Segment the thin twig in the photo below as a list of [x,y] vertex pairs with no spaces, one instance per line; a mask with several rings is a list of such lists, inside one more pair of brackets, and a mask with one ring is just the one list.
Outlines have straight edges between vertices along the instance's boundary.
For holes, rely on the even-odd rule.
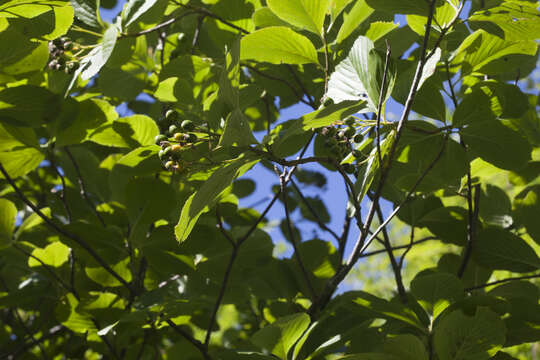
[[[467,194],[468,212],[467,237],[467,242],[464,251],[463,259],[457,274],[459,278],[462,278],[464,274],[472,253],[473,244],[476,233],[476,225],[478,220],[479,210],[479,204],[481,189],[480,191],[479,184],[473,187],[472,184],[471,175],[469,169],[467,176],[467,184],[468,190]],[[474,190],[474,200],[473,197],[473,188]]]
[[470,292],[470,291],[479,289],[496,285],[512,281],[527,280],[527,279],[540,278],[540,272],[539,274],[535,274],[517,277],[512,277],[499,280],[471,287],[465,289],[466,292]]
[[310,105],[313,109],[316,109],[315,101],[313,96],[308,92],[301,80],[296,73],[294,69],[291,65],[287,64],[286,66],[293,77],[302,90],[302,91],[306,96]]
[[[403,245],[396,246],[391,248],[392,251],[396,251],[398,250],[405,249],[407,250],[408,248],[413,246],[430,240],[434,240],[438,238],[431,236],[430,236],[413,242],[411,246],[411,243],[410,243]],[[387,250],[385,249],[381,249],[379,250],[375,250],[370,252],[366,252],[362,254],[361,254],[359,258],[363,258],[370,257],[376,255],[382,254],[387,252]]]
[[323,31],[321,38],[323,43],[324,53],[325,62],[324,71],[324,95],[325,97],[328,91],[329,73],[329,60],[328,45],[326,39],[326,34],[324,28]]
[[51,228],[61,235],[72,240],[84,249],[110,274],[114,277],[131,292],[132,290],[128,283],[115,271],[111,268],[107,262],[102,258],[95,251],[87,242],[75,235],[63,229],[50,219],[38,208],[25,196],[0,162],[0,171],[22,201],[27,205]]
[[62,202],[67,215],[68,223],[71,223],[72,219],[72,214],[67,202],[66,195],[66,185],[65,178],[59,170],[56,164],[55,160],[54,155],[51,150],[51,155],[49,159],[51,166],[61,181],[62,187],[60,195],[60,198]]
[[312,215],[316,221],[320,228],[329,233],[333,236],[335,240],[339,242],[340,238],[337,234],[324,223],[317,212],[309,202],[303,194],[297,185],[291,177],[291,184],[293,188],[300,198],[305,205],[308,210]]
[[383,103],[385,95],[386,87],[386,78],[387,80],[389,61],[390,63],[391,50],[389,45],[386,40],[386,55],[383,75],[381,88],[380,92],[376,117],[376,136],[377,140],[376,142],[379,164],[382,168],[382,157],[380,143],[380,124],[381,120]]
[[[388,255],[394,275],[399,295],[403,304],[407,303],[407,297],[405,288],[403,284],[403,280],[401,274],[401,270],[394,256],[387,229],[385,226],[382,230],[383,238],[384,239],[383,243]],[[380,222],[384,222],[384,216],[382,211],[378,200],[375,200],[376,202],[375,206],[377,215]]]
[[201,28],[206,15],[202,15],[198,18],[197,22],[197,26],[196,26],[192,40],[191,54],[194,54],[195,52],[195,47],[197,44],[199,37]]
[[187,4],[177,3],[181,6],[188,9],[193,11],[215,19],[224,24],[239,31],[244,34],[249,34],[249,31],[234,24],[224,19],[220,16],[216,14],[212,13],[212,12],[205,8],[196,7],[189,4]]
[[83,177],[77,162],[76,161],[68,147],[67,146],[64,148],[66,153],[70,159],[76,172],[80,189],[80,193],[83,197],[98,219],[103,227],[106,227],[106,223],[97,209],[96,206],[89,197]]
[[287,193],[284,183],[285,178],[287,170],[285,170],[280,176],[280,184],[283,204],[284,204],[285,217],[290,240],[294,250],[294,256],[299,267],[305,280],[312,299],[316,298],[317,295],[313,286],[306,268],[305,268],[296,240],[292,226],[290,218]]
[[231,236],[226,230],[223,225],[222,218],[222,217],[219,210],[219,203],[216,207],[216,212],[217,226],[220,231],[228,241],[231,245],[233,247],[237,246],[234,240]]
[[13,309],[11,310],[21,325],[24,331],[28,336],[30,338],[31,342],[34,346],[38,346],[42,355],[43,359],[44,359],[48,360],[49,358],[42,345],[41,342],[37,341],[34,335],[26,325],[25,323],[18,312],[18,309]]
[[399,265],[400,272],[402,270],[404,263],[405,258],[406,256],[412,248],[415,243],[414,241],[415,231],[415,227],[413,224],[411,227],[410,236],[410,240],[408,245],[403,253],[400,258]]
[[120,34],[119,39],[130,37],[136,37],[148,34],[157,31],[174,23],[180,20],[186,16],[196,14],[196,12],[194,11],[188,11],[176,17],[170,19],[166,21],[151,28],[135,33],[130,33]]
[[262,76],[272,80],[278,81],[282,83],[288,87],[294,94],[298,99],[298,101],[299,101],[307,105],[312,107],[311,103],[303,99],[303,97],[294,86],[284,79],[266,73],[258,69],[251,65],[247,64],[243,64],[242,66],[244,66],[250,70]]
[[182,329],[171,320],[167,319],[168,320],[165,320],[169,326],[188,341],[198,349],[206,360],[210,360],[211,358],[207,351],[206,347],[199,341],[194,338],[188,333]]
[[238,245],[233,246],[231,255],[229,259],[217,298],[212,311],[208,328],[206,334],[204,344],[205,349],[207,350],[209,346],[210,341],[213,327],[216,321],[217,313],[226,292],[227,286],[234,263],[238,254]]

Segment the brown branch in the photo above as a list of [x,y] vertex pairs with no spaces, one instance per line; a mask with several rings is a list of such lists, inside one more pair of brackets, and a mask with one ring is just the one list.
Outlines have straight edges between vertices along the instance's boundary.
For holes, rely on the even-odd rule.
[[80,189],[80,193],[83,197],[89,206],[93,211],[97,217],[102,226],[106,228],[106,223],[97,209],[95,205],[90,198],[86,189],[86,186],[84,181],[78,164],[67,146],[64,148],[74,167],[77,176]]
[[[391,248],[392,251],[395,251],[405,249],[407,250],[408,248],[413,246],[430,240],[434,240],[438,238],[431,236],[413,242],[408,244],[396,246]],[[377,250],[361,254],[359,258],[363,258],[372,256],[385,253],[388,251],[385,249],[379,249],[381,250]]]
[[288,64],[286,65],[289,71],[292,75],[294,79],[298,84],[308,99],[310,106],[314,109],[316,109],[315,101],[313,96],[308,92],[301,80],[296,73],[291,65]]
[[415,243],[414,241],[415,229],[414,225],[411,226],[410,239],[409,243],[406,248],[406,249],[402,255],[401,255],[399,263],[399,266],[400,272],[403,267],[404,261],[406,256],[412,248]]
[[517,277],[512,277],[499,280],[479,285],[471,287],[465,289],[466,292],[470,292],[470,291],[479,289],[496,285],[512,281],[527,280],[527,279],[540,278],[540,272],[539,274],[535,274]]
[[168,320],[165,320],[169,326],[188,341],[193,345],[200,351],[203,356],[205,360],[211,360],[211,358],[205,346],[199,341],[194,338],[188,333],[182,329],[171,320],[167,319]]
[[376,140],[377,138],[376,144],[379,163],[379,166],[383,167],[381,150],[380,143],[380,125],[383,102],[386,89],[386,81],[388,73],[388,68],[391,54],[391,50],[389,45],[386,40],[386,55],[383,76],[378,105],[376,117]]
[[26,197],[15,183],[14,181],[7,172],[0,162],[0,171],[22,201],[27,205],[51,228],[59,234],[70,239],[76,243],[89,253],[90,256],[100,264],[103,268],[123,285],[131,292],[133,291],[127,282],[115,271],[111,268],[103,258],[102,259],[89,244],[81,238],[63,229],[50,219]]
[[[462,278],[464,274],[472,253],[473,244],[476,233],[476,227],[478,220],[480,195],[481,191],[478,185],[472,186],[471,175],[469,170],[467,174],[467,184],[468,190],[467,194],[468,212],[467,237],[467,241],[462,262],[460,266],[457,274],[459,278]],[[474,201],[473,198],[473,188],[474,190]]]
[[[383,242],[386,252],[387,250],[388,255],[394,275],[399,295],[401,299],[402,303],[407,304],[407,297],[405,288],[403,284],[403,279],[402,279],[400,266],[397,263],[393,253],[388,232],[385,226],[382,231],[384,241]],[[374,200],[376,201],[375,207],[378,218],[380,222],[384,222],[384,217],[378,200]]]
[[63,206],[66,212],[67,218],[69,224],[72,220],[72,216],[71,211],[67,203],[66,194],[66,185],[65,178],[59,170],[57,166],[54,157],[54,155],[51,150],[51,155],[49,159],[51,166],[54,170],[58,177],[60,178],[62,187],[60,195],[60,198],[63,204]]
[[312,284],[307,270],[304,265],[294,234],[290,218],[289,210],[287,193],[284,182],[287,169],[283,174],[280,175],[280,184],[283,204],[284,204],[285,217],[290,240],[294,250],[294,256],[303,276],[305,280],[312,299],[316,298],[317,295]]
[[194,11],[188,11],[176,17],[170,19],[151,28],[135,33],[130,33],[120,34],[119,39],[130,37],[136,37],[148,34],[157,31],[174,23],[180,20],[186,16],[196,14],[196,12]]
[[333,236],[335,240],[339,242],[340,238],[339,236],[322,221],[319,215],[315,210],[311,204],[307,200],[301,191],[292,178],[291,178],[290,182],[295,191],[306,206],[308,210],[312,215],[316,221],[320,228],[329,233]]
[[246,30],[224,19],[220,16],[204,8],[197,7],[187,4],[177,3],[181,6],[188,9],[193,11],[215,19],[220,22],[226,25],[239,31],[244,34],[249,34],[249,31]]
[[244,66],[250,70],[262,76],[272,80],[281,82],[282,83],[288,87],[294,94],[298,99],[301,102],[309,106],[313,106],[312,105],[311,103],[304,100],[302,94],[298,92],[298,90],[291,84],[287,81],[281,78],[265,73],[251,65],[247,64],[242,65]]

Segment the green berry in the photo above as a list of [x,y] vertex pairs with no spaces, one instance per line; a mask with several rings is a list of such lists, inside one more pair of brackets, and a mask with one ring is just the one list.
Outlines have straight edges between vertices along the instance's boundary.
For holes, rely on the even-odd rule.
[[169,129],[168,130],[170,135],[177,133],[178,131],[178,127],[175,125],[170,125]]
[[167,139],[166,135],[160,134],[155,137],[155,144],[160,145],[162,141],[166,141]]
[[337,136],[339,139],[343,139],[346,138],[346,134],[345,130],[340,130],[337,135]]
[[169,170],[171,170],[175,164],[175,162],[171,160],[169,162],[168,160],[165,164],[165,168]]
[[356,159],[359,159],[363,158],[362,152],[358,150],[354,150],[353,149],[352,154]]
[[345,131],[344,132],[346,137],[349,138],[353,137],[356,133],[356,129],[353,127],[347,127]]
[[341,147],[339,145],[335,144],[336,145],[332,145],[330,149],[331,152],[335,154],[333,155],[341,155]]
[[196,142],[198,138],[196,134],[192,133],[191,132],[188,136],[188,137],[187,141],[191,143],[195,143]]
[[61,38],[57,38],[52,41],[55,47],[60,48],[62,48],[63,44],[63,40]]
[[184,134],[179,132],[175,133],[174,133],[173,137],[175,140],[176,141],[182,141],[184,138]]
[[349,117],[344,121],[345,125],[351,126],[355,124],[355,120],[353,116]]
[[333,136],[337,133],[337,129],[333,127],[329,127],[327,128],[328,130],[328,136]]
[[63,48],[64,50],[69,51],[73,49],[73,42],[71,41],[66,41],[65,43],[64,41]]
[[177,154],[182,151],[182,146],[178,144],[175,144],[170,147],[172,155],[173,154]]
[[171,109],[167,111],[165,115],[166,119],[170,121],[174,121],[178,120],[179,114],[174,110]]
[[184,120],[181,124],[181,128],[185,131],[190,132],[188,131],[192,131],[196,128],[195,127],[194,123],[190,120]]
[[353,140],[355,143],[359,143],[362,142],[363,138],[363,135],[360,133],[356,134],[353,138]]
[[168,156],[170,155],[172,150],[171,147],[167,147],[163,149],[163,156]]
[[333,100],[330,98],[326,98],[323,104],[324,107],[327,107],[333,104]]

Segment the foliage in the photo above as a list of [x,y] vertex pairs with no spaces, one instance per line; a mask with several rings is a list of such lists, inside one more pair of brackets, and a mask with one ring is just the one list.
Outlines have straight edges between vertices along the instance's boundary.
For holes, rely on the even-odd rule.
[[[536,68],[540,32],[537,0],[213,0],[127,1],[113,24],[100,18],[100,3],[84,0],[9,0],[0,4],[0,352],[2,358],[215,359],[425,359],[454,360],[511,359],[540,338],[539,297],[540,122],[538,118],[538,88],[531,75]],[[255,191],[257,183],[245,176],[258,172],[274,178],[273,192],[262,207],[245,207],[244,199]],[[348,201],[341,234],[333,230],[335,212],[327,207],[338,192],[346,193]],[[280,111],[299,102],[313,109],[297,119],[280,121]],[[275,256],[276,241],[282,235],[293,249],[283,256]],[[344,185],[321,197],[329,179],[338,177]],[[282,208],[278,230],[268,211]],[[399,119],[392,121],[389,109],[399,109]],[[115,7],[116,1],[102,1],[102,6]]]

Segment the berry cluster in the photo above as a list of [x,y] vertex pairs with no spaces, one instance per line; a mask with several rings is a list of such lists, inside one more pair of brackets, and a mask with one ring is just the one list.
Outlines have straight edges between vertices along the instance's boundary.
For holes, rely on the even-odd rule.
[[[336,157],[340,161],[344,159],[351,151],[354,156],[357,151],[353,150],[352,143],[359,143],[363,140],[363,135],[357,132],[356,128],[354,126],[356,121],[353,117],[349,117],[342,123],[346,126],[340,128],[332,126],[325,127],[317,129],[318,134],[325,138],[324,144]],[[342,165],[343,169],[348,173],[353,174],[356,170],[355,165],[347,163]]]
[[184,120],[180,122],[178,113],[173,110],[168,110],[166,113],[165,118],[170,125],[164,133],[157,135],[155,139],[156,144],[161,146],[161,150],[159,152],[159,157],[165,169],[177,172],[183,170],[184,167],[181,158],[181,154],[184,148],[192,146],[199,140],[197,135],[193,132],[196,128],[195,124],[190,120]]
[[79,62],[73,59],[73,57],[65,53],[74,50],[75,46],[73,42],[69,38],[65,37],[61,37],[49,42],[49,54],[52,59],[48,64],[49,69],[53,70],[62,71],[68,74],[74,73],[79,67]]

